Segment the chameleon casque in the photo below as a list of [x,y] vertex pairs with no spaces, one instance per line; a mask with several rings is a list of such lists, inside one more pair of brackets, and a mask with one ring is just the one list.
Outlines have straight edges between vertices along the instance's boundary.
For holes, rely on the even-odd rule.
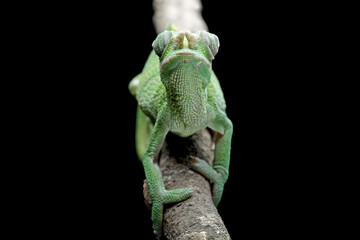
[[152,209],[152,217],[154,233],[159,238],[162,234],[163,204],[179,202],[191,197],[192,190],[185,187],[180,189],[170,190],[165,189],[158,163],[158,156],[166,136],[169,131],[181,137],[187,137],[198,131],[207,127],[218,133],[219,138],[216,142],[213,166],[195,156],[190,162],[190,167],[201,174],[212,182],[212,194],[215,207],[220,202],[225,184],[228,179],[231,141],[233,129],[232,123],[225,113],[226,106],[223,94],[219,82],[212,69],[212,61],[217,53],[219,46],[218,36],[205,31],[191,32],[177,31],[172,24],[168,29],[158,35],[152,45],[153,49],[141,73],[130,82],[129,89],[138,101],[136,127],[136,147],[138,156],[143,165],[150,195],[153,202]]

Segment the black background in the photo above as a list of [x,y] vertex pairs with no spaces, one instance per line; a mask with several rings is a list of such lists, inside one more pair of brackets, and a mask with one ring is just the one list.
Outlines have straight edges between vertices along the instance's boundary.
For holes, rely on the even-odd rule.
[[[119,3],[87,2],[69,3],[59,2],[16,3],[8,1],[1,6],[6,15],[4,40],[6,63],[2,78],[5,101],[4,133],[2,137],[6,139],[2,159],[2,177],[6,179],[2,197],[2,235],[15,240],[21,233],[38,238],[51,239],[59,236],[84,238],[89,237],[130,239],[155,239],[152,233],[150,215],[143,202],[142,187],[144,176],[142,166],[135,153],[134,141],[136,101],[128,92],[128,82],[140,72],[151,50],[151,44],[156,35],[152,22],[152,1]],[[230,177],[218,209],[233,239],[246,239],[267,236],[292,238],[306,235],[319,227],[318,223],[323,216],[322,203],[316,198],[322,181],[312,181],[319,170],[319,163],[312,162],[319,153],[311,153],[317,148],[321,127],[315,116],[320,109],[316,106],[309,107],[316,87],[312,81],[314,76],[310,72],[316,67],[318,56],[312,51],[317,43],[313,34],[314,28],[307,28],[307,16],[299,13],[301,6],[277,6],[273,4],[231,5],[227,2],[203,1],[203,16],[211,32],[218,35],[221,45],[213,66],[225,94],[228,115],[234,124]],[[320,130],[314,131],[313,125],[318,126]]]

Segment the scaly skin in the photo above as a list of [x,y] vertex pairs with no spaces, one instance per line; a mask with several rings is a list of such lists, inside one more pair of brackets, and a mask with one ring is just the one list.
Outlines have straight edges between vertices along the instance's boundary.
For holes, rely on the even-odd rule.
[[165,189],[160,170],[157,161],[157,157],[166,136],[169,131],[183,137],[187,137],[204,128],[208,127],[219,133],[216,143],[213,168],[203,160],[193,156],[191,167],[207,178],[213,183],[212,190],[214,204],[217,206],[220,201],[228,175],[230,156],[230,149],[233,127],[225,112],[226,105],[219,82],[212,70],[212,61],[218,50],[219,42],[216,35],[203,31],[192,33],[171,31],[167,30],[157,36],[153,44],[153,49],[141,73],[132,80],[129,86],[130,91],[136,98],[138,102],[136,133],[136,145],[138,155],[142,162],[146,177],[150,196],[153,202],[152,213],[153,228],[157,238],[162,235],[163,204],[179,202],[191,197],[192,193],[191,189],[185,188],[170,190]]

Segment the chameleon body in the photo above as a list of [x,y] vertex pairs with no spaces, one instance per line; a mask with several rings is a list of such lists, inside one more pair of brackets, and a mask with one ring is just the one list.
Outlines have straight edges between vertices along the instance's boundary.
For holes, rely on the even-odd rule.
[[152,217],[154,233],[159,237],[162,233],[163,204],[179,202],[191,197],[192,193],[191,189],[185,188],[170,190],[165,189],[160,170],[156,160],[168,132],[172,132],[182,137],[187,137],[198,131],[207,127],[217,132],[219,137],[216,142],[213,166],[195,156],[190,162],[190,167],[204,176],[212,182],[212,189],[213,201],[216,206],[220,201],[228,174],[230,158],[230,147],[233,128],[232,123],[227,116],[225,110],[226,106],[223,94],[219,82],[212,69],[212,61],[219,48],[219,41],[216,35],[203,31],[193,33],[178,31],[170,27],[171,30],[167,30],[159,34],[152,45],[153,49],[141,73],[130,82],[129,88],[131,93],[136,97],[138,104],[136,126],[136,145],[137,153],[143,165],[150,195],[153,202],[152,211]]

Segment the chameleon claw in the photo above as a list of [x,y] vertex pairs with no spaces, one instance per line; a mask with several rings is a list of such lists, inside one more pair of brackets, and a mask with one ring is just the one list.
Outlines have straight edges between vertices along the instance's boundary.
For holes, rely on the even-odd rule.
[[152,209],[152,217],[154,233],[158,239],[159,238],[160,238],[162,234],[162,226],[163,210],[163,206],[164,204],[181,202],[192,196],[193,191],[189,188],[184,187],[184,188],[169,190],[163,190],[160,192],[155,196],[154,197]]
[[223,193],[224,185],[227,179],[227,175],[225,171],[221,171],[224,169],[220,167],[222,166],[216,167],[212,167],[204,160],[197,157],[195,157],[191,156],[190,167],[201,174],[202,175],[213,183],[212,188],[213,202],[216,207],[219,203]]

